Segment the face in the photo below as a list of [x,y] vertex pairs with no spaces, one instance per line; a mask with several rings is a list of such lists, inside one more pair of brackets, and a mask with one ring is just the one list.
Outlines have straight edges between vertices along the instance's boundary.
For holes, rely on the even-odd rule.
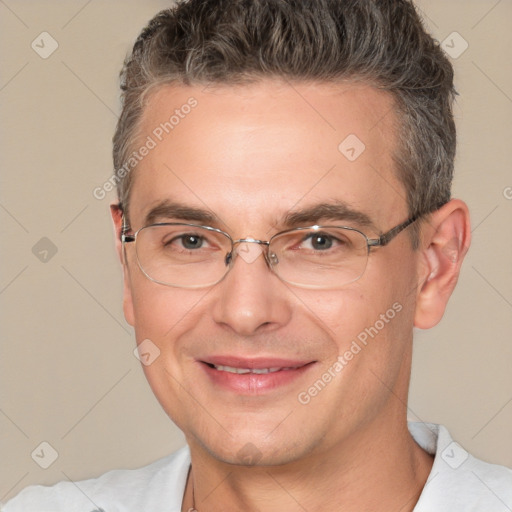
[[[125,316],[135,329],[138,344],[149,339],[161,354],[143,370],[163,409],[184,432],[192,448],[229,463],[278,464],[300,460],[338,446],[363,427],[387,421],[396,414],[397,396],[406,399],[418,264],[407,233],[402,233],[386,247],[372,249],[362,278],[338,289],[306,289],[285,283],[271,272],[262,254],[254,259],[238,257],[226,277],[214,286],[196,289],[170,287],[150,281],[138,267],[134,244],[125,244]],[[251,85],[227,87],[163,87],[150,97],[142,123],[141,145],[150,137],[157,143],[139,163],[134,175],[129,214],[133,232],[151,222],[184,222],[209,225],[227,232],[235,239],[252,238],[264,240],[289,227],[284,218],[292,213],[306,212],[294,227],[322,224],[356,227],[373,239],[408,218],[405,191],[394,172],[396,121],[392,100],[388,94],[363,85],[288,85],[269,81]],[[179,120],[167,134],[160,127],[178,108]],[[327,213],[321,205],[337,205],[336,212]],[[204,219],[198,210],[211,217]]]

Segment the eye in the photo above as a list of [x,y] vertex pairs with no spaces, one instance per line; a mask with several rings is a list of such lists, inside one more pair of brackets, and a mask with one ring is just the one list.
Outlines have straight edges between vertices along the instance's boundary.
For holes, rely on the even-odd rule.
[[323,234],[314,233],[308,236],[309,237],[305,240],[309,240],[313,249],[318,250],[327,250],[331,248],[333,244],[333,237]]
[[203,246],[204,240],[201,236],[193,234],[185,234],[178,238],[181,242],[184,248],[191,250],[200,248]]
[[204,248],[209,244],[207,239],[203,236],[196,233],[170,232],[162,238],[162,248],[173,250],[196,250]]
[[315,251],[327,251],[330,249],[346,245],[347,241],[341,237],[337,237],[326,233],[318,232],[310,233],[304,237],[301,244],[303,249],[312,249]]

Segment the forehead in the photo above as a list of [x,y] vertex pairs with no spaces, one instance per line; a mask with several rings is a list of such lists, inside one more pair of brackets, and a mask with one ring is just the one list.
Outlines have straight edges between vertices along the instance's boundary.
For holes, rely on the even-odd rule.
[[312,84],[265,81],[248,85],[206,87],[192,86],[164,86],[151,95],[144,110],[138,144],[152,146],[136,167],[130,202],[132,221],[137,217],[141,223],[148,211],[163,202],[172,202],[208,210],[235,229],[258,229],[258,224],[274,224],[294,209],[339,201],[373,218],[400,218],[406,214],[405,191],[395,176],[393,154],[395,150],[397,125],[393,99],[389,94],[366,85],[352,83]]

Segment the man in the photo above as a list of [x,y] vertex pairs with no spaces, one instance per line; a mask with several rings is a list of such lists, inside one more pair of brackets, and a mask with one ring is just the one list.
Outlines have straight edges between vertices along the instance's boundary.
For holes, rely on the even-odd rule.
[[475,460],[451,439],[444,426],[406,422],[406,409],[414,326],[427,330],[441,320],[471,239],[468,211],[463,201],[449,198],[456,142],[451,107],[454,92],[452,68],[436,43],[426,34],[412,4],[406,0],[355,1],[299,0],[192,0],[157,15],[139,37],[122,71],[123,109],[114,138],[114,160],[120,203],[112,206],[117,248],[124,272],[124,313],[135,332],[148,382],[167,414],[184,431],[188,447],[139,471],[114,471],[94,480],[27,489],[5,506],[5,512],[24,511],[273,511],[504,511],[512,509],[512,470]]

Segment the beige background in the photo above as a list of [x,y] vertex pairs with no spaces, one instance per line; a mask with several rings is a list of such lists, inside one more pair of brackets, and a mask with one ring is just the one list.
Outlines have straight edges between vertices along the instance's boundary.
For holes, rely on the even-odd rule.
[[[133,355],[134,339],[121,311],[121,273],[114,254],[108,211],[109,197],[100,201],[91,192],[111,175],[111,139],[119,106],[117,80],[121,62],[140,29],[151,16],[170,3],[163,1],[54,1],[0,0],[1,68],[0,72],[1,136],[1,166],[0,227],[3,247],[0,283],[2,353],[0,418],[2,454],[0,500],[6,499],[30,483],[51,483],[64,479],[76,480],[100,474],[111,468],[140,466],[173,451],[183,443],[182,435],[161,410],[144,379],[138,360]],[[428,26],[440,41],[456,30],[470,45],[455,62],[459,95],[456,111],[460,139],[454,193],[468,202],[472,214],[474,240],[457,289],[442,324],[429,332],[417,332],[409,416],[447,425],[461,445],[483,459],[512,466],[512,269],[512,199],[511,149],[512,145],[512,77],[510,65],[512,3],[508,0],[421,0]],[[41,59],[30,44],[42,31],[48,31],[60,46],[48,59]],[[57,460],[45,471],[30,456],[44,440],[58,452]],[[44,264],[32,252],[33,246],[46,236],[58,249]]]

